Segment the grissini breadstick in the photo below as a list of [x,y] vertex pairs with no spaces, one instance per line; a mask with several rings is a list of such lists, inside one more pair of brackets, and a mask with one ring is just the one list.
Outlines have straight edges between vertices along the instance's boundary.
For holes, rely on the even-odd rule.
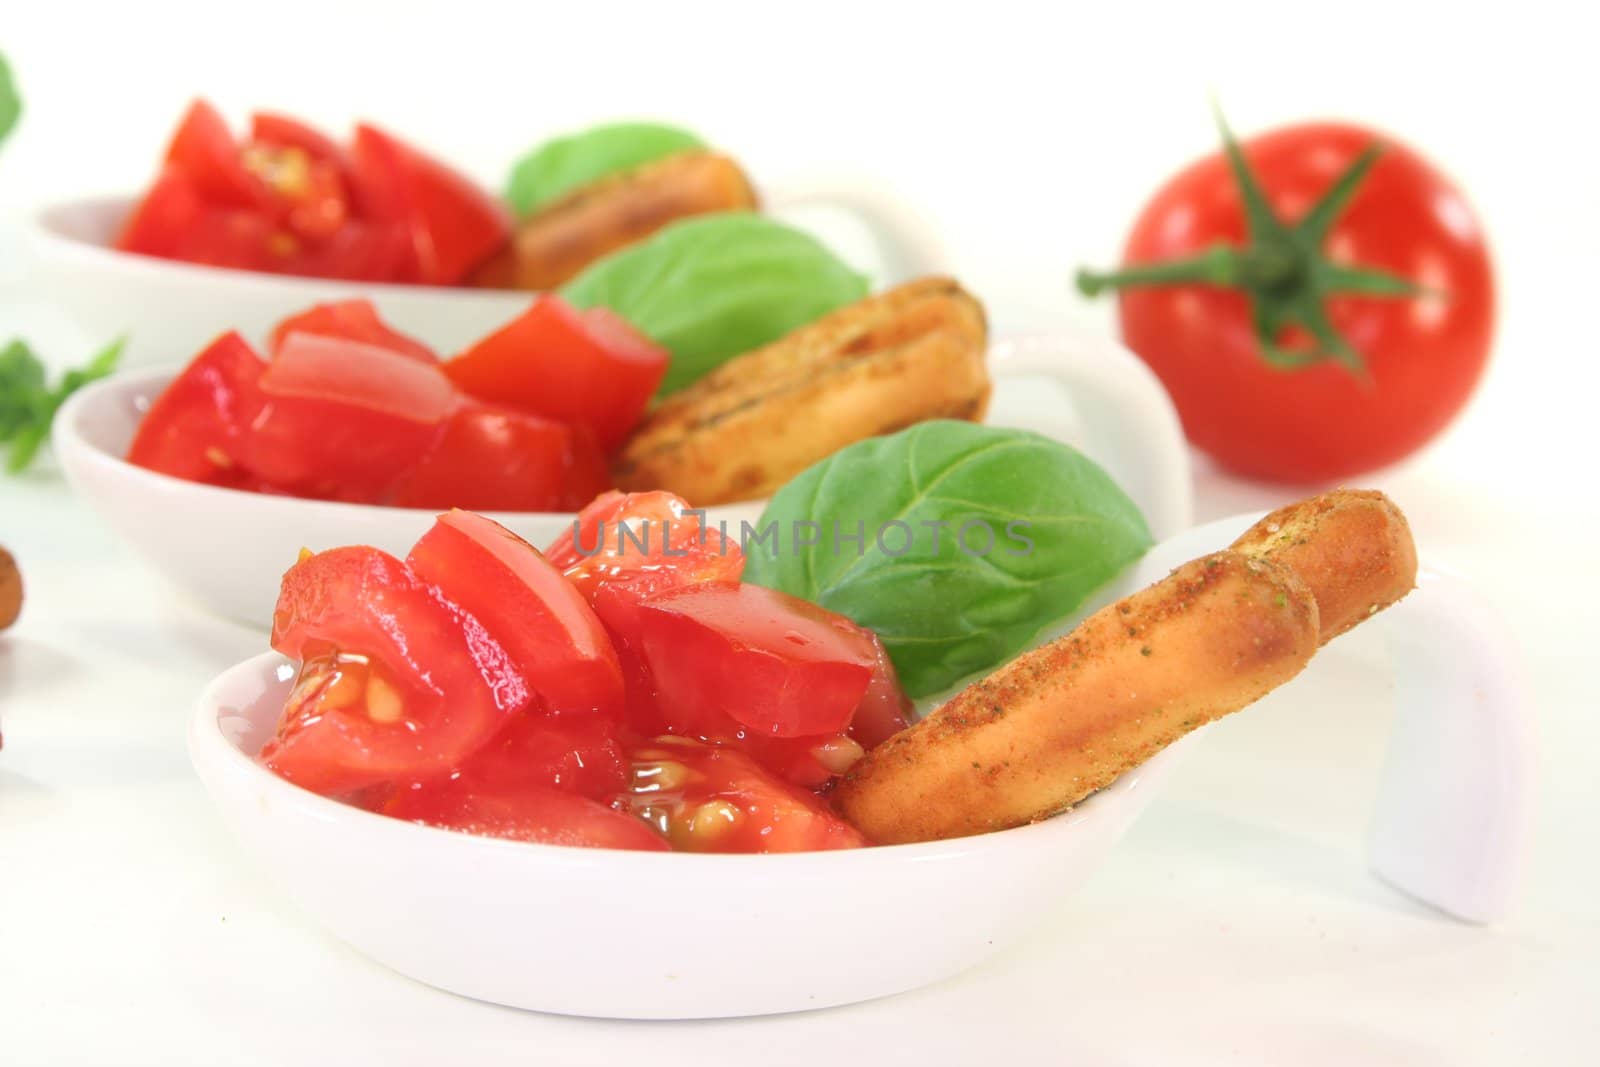
[[545,290],[561,285],[601,256],[641,240],[677,219],[715,212],[752,209],[758,205],[755,191],[738,164],[726,156],[706,151],[686,151],[583,187],[542,209],[522,223],[509,247],[477,271],[473,283],[483,287]]
[[1069,807],[1199,726],[1246,706],[1299,673],[1319,645],[1317,602],[1304,581],[1286,567],[1229,550],[1190,561],[1163,580],[1092,615],[1067,636],[1021,656],[965,689],[927,718],[870,751],[842,780],[834,796],[840,812],[872,841],[885,844],[941,839],[1007,828],[1043,818]]
[[1278,509],[1261,520],[1232,544],[1233,549],[1253,557],[1270,560],[1293,569],[1310,587],[1319,609],[1323,644],[1404,597],[1416,584],[1417,562],[1415,545],[1406,517],[1382,492],[1341,489]]
[[983,306],[951,278],[931,277],[910,282],[840,309],[768,345],[735,358],[691,386],[666,398],[643,422],[621,451],[612,471],[624,490],[666,489],[704,506],[765,496],[805,468],[849,444],[932,418],[982,419],[992,387],[986,363],[987,330]]

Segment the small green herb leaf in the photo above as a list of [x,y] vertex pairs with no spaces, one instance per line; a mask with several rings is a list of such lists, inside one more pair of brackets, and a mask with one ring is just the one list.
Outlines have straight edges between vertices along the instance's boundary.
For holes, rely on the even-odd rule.
[[561,289],[563,296],[579,308],[608,307],[671,352],[672,360],[660,390],[665,393],[683,388],[729,359],[767,343],[867,294],[868,282],[809,234],[752,213],[725,213],[682,220],[662,229],[650,238],[600,259]]
[[0,143],[3,143],[19,119],[22,108],[22,102],[4,55],[0,53]]
[[0,444],[9,448],[6,468],[11,474],[19,473],[29,465],[48,436],[55,413],[68,396],[89,382],[106,376],[114,370],[126,340],[121,337],[100,351],[83,367],[67,371],[55,388],[48,388],[44,366],[27,343],[14,339],[0,353]]
[[1152,539],[1138,508],[1102,469],[1071,447],[1031,432],[950,421],[932,421],[889,436],[856,443],[806,470],[775,495],[759,520],[758,534],[776,526],[776,539],[748,540],[745,580],[809,599],[879,633],[910,696],[923,697],[941,692],[969,675],[992,668],[1022,650],[1041,630],[1075,610],[1089,594],[1145,553]]
[[632,122],[601,125],[585,131],[549,140],[524,155],[514,166],[504,197],[518,215],[526,217],[578,188],[615,173],[623,172],[686,150],[704,147],[703,140],[686,130],[654,123]]

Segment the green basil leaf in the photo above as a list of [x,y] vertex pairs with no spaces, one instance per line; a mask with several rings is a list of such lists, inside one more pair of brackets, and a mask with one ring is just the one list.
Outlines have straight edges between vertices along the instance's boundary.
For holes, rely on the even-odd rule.
[[22,108],[22,102],[4,55],[0,53],[0,142],[3,142],[14,127],[20,116]]
[[752,213],[727,213],[686,219],[665,227],[648,239],[603,257],[563,287],[562,294],[578,308],[608,307],[671,352],[672,360],[660,391],[682,389],[732,357],[756,348],[868,294],[868,282],[809,234]]
[[1031,432],[952,421],[931,421],[888,436],[859,442],[810,467],[774,495],[747,541],[745,580],[808,599],[879,633],[910,696],[928,697],[1013,657],[1050,624],[1073,612],[1087,596],[1144,554],[1153,541],[1139,509],[1100,467],[1071,447]]
[[98,352],[84,367],[68,370],[54,389],[47,388],[45,367],[25,342],[16,339],[0,351],[0,443],[10,447],[5,467],[9,473],[19,473],[29,465],[48,436],[55,413],[70,395],[84,385],[112,373],[120,358],[125,339],[119,338]]
[[527,216],[572,191],[606,176],[632,169],[682,151],[704,147],[704,142],[693,133],[674,127],[652,123],[634,122],[602,125],[574,134],[549,140],[526,154],[514,165],[504,197],[518,215]]

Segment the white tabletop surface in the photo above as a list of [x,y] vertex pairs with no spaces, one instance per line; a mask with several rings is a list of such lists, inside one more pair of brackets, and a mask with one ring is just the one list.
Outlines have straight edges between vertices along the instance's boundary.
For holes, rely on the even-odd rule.
[[[1219,86],[1246,127],[1319,111],[1349,110],[1410,131],[1464,174],[1495,234],[1504,299],[1496,362],[1476,403],[1443,440],[1403,467],[1368,478],[1406,508],[1424,551],[1476,580],[1517,633],[1538,715],[1536,822],[1521,899],[1510,919],[1485,929],[1442,919],[1377,882],[1365,870],[1361,843],[1388,724],[1388,673],[1377,642],[1358,633],[1332,646],[1289,692],[1211,729],[1107,864],[1024,944],[952,982],[871,1004],[774,1019],[684,1024],[605,1023],[512,1012],[433,991],[372,964],[304,921],[224,832],[186,761],[183,732],[194,695],[218,669],[264,648],[264,635],[213,620],[171,594],[70,495],[47,461],[25,478],[0,478],[0,539],[20,560],[29,590],[25,615],[0,641],[0,1064],[15,1064],[806,1063],[1411,1064],[1592,1063],[1600,1046],[1600,852],[1595,846],[1600,718],[1591,684],[1600,572],[1596,559],[1593,264],[1600,237],[1600,171],[1593,146],[1543,138],[1562,123],[1552,104],[1596,97],[1572,34],[1549,33],[1538,69],[1479,78],[1476,55],[1502,43],[1499,23],[1455,25],[1455,49],[1421,53],[1428,20],[1385,19],[1406,41],[1364,35],[1361,12],[1321,33],[1327,58],[1275,52],[1257,70],[1251,38],[1202,62],[1188,55],[1181,26],[1157,41],[1148,86],[1117,105],[1146,135],[1121,139],[1110,106],[1069,110],[1120,76],[1114,48],[1061,48],[1094,35],[1135,48],[1139,21],[1023,31],[1002,4],[982,40],[964,38],[967,26],[928,26],[929,44],[904,59],[926,101],[885,134],[874,118],[845,111],[846,87],[794,91],[801,55],[841,48],[839,66],[868,70],[887,17],[845,37],[803,33],[772,71],[740,51],[724,61],[774,90],[775,130],[708,73],[652,83],[652,109],[705,120],[771,167],[798,157],[825,113],[840,157],[885,175],[946,222],[957,263],[1006,328],[1110,321],[1064,292],[1070,264],[1107,257],[1151,180],[1208,141],[1203,88]],[[123,46],[134,23],[76,40],[65,15],[20,26],[3,45],[38,97],[26,128],[0,159],[0,203],[18,211],[60,190],[136,184],[185,95],[204,87],[237,113],[260,101],[319,116],[414,114],[417,138],[499,167],[488,131],[461,126],[407,65],[325,99],[267,57],[299,44],[309,11],[262,29],[266,43],[226,59],[166,42],[136,71]],[[26,331],[59,365],[84,351],[0,248],[0,339]],[[505,92],[523,75],[548,87],[578,76],[581,57],[550,55],[550,70],[513,72],[514,45],[495,39],[476,76]],[[1000,174],[966,157],[935,168],[930,112],[954,116],[978,147],[1011,153]],[[1254,509],[1286,496],[1200,471],[1200,519]],[[560,94],[553,121],[640,110],[622,86],[606,83],[583,108]],[[1359,48],[1375,75],[1335,84],[1340,51]],[[965,80],[947,78],[939,47],[973,54]],[[1431,56],[1426,79],[1406,73],[1418,53]],[[395,25],[400,40],[425,41],[425,29]],[[981,130],[963,107],[990,106]]]

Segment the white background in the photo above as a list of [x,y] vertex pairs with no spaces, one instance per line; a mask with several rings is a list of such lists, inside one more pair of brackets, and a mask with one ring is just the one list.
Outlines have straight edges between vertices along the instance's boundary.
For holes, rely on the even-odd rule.
[[[1342,680],[1314,702],[1217,727],[1104,871],[1030,944],[955,982],[879,1004],[789,1019],[695,1026],[601,1024],[504,1012],[431,992],[376,969],[314,930],[263,886],[206,809],[180,749],[186,703],[206,675],[259,647],[260,636],[219,626],[172,600],[46,472],[0,485],[0,536],[22,559],[30,581],[30,613],[0,647],[0,1063],[551,1062],[876,1061],[1406,1063],[1594,1062],[1600,965],[1594,781],[1600,734],[1589,678],[1596,634],[1595,373],[1600,184],[1593,35],[1570,5],[1258,5],[895,5],[441,5],[426,10],[279,1],[265,6],[7,4],[0,37],[28,101],[24,124],[0,157],[0,204],[10,214],[49,198],[138,187],[188,98],[201,91],[237,118],[263,105],[339,127],[368,116],[497,184],[513,156],[546,134],[605,117],[677,119],[738,154],[757,175],[868,172],[940,222],[961,276],[988,301],[1003,329],[1081,321],[1110,330],[1110,312],[1069,292],[1072,266],[1113,261],[1126,225],[1161,175],[1214,145],[1206,97],[1215,92],[1242,133],[1304,117],[1347,116],[1384,127],[1437,160],[1466,186],[1493,238],[1503,289],[1496,357],[1477,402],[1440,442],[1403,467],[1371,478],[1406,507],[1425,551],[1475,578],[1515,627],[1535,691],[1540,733],[1538,818],[1522,905],[1510,921],[1485,931],[1436,920],[1362,873],[1358,840],[1386,727],[1379,683],[1361,680],[1361,645],[1334,657]],[[49,312],[27,286],[6,234],[0,310],[50,343]],[[1202,473],[1201,518],[1263,505],[1279,495]]]

